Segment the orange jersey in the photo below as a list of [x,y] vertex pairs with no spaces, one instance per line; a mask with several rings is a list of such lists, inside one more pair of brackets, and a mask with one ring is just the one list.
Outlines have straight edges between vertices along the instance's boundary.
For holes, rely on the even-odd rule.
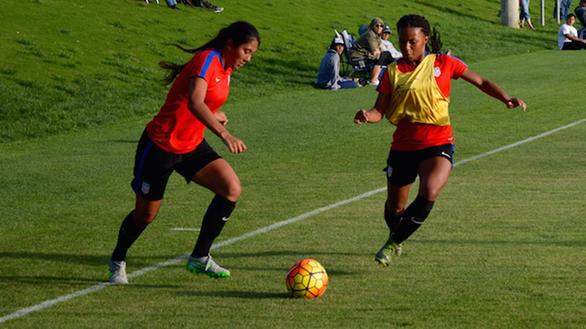
[[192,151],[201,143],[206,126],[201,123],[189,109],[189,86],[192,79],[198,77],[204,79],[208,85],[204,102],[214,114],[218,111],[228,98],[231,68],[224,69],[220,53],[215,50],[203,50],[196,53],[192,59],[187,63],[176,77],[159,112],[147,125],[146,129],[149,137],[157,146],[166,151],[175,154],[184,154]]
[[[412,151],[445,144],[452,144],[454,140],[451,125],[447,124],[440,125],[418,122],[414,122],[408,118],[403,118],[397,124],[397,128],[393,136],[392,149],[403,151]],[[467,69],[467,65],[455,57],[448,55],[437,55],[433,64],[433,74],[435,83],[447,101],[449,101],[451,83],[451,79],[458,79]],[[397,86],[393,86],[389,76],[389,72],[385,72],[378,88],[378,92],[388,94],[393,93]],[[400,74],[414,72],[416,67],[403,60],[400,60],[394,65],[389,66],[389,69],[396,70]]]

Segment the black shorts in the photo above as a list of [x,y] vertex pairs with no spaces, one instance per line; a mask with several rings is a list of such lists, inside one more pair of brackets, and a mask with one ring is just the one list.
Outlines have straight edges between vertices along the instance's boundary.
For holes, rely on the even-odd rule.
[[455,148],[453,144],[447,144],[415,151],[390,151],[387,161],[387,167],[383,170],[386,172],[388,181],[391,185],[399,187],[413,183],[418,175],[418,168],[420,163],[425,160],[437,156],[446,158],[454,165],[454,156]]
[[194,151],[183,154],[174,154],[163,150],[156,146],[149,138],[145,131],[141,137],[137,147],[135,159],[134,171],[134,177],[131,183],[132,188],[135,193],[138,193],[146,199],[151,201],[162,200],[168,180],[172,172],[176,171],[183,176],[188,183],[192,180],[196,173],[214,160],[221,158],[204,139],[201,143]]

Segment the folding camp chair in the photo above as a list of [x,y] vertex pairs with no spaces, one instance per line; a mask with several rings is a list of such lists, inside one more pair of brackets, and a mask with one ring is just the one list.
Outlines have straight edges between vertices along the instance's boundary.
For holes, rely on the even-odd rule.
[[344,30],[338,34],[343,38],[345,45],[345,49],[342,64],[343,65],[342,70],[344,74],[352,78],[357,78],[365,82],[368,78],[369,72],[369,68],[367,64],[367,58],[355,59],[350,56],[351,52],[354,47],[354,37],[350,33]]

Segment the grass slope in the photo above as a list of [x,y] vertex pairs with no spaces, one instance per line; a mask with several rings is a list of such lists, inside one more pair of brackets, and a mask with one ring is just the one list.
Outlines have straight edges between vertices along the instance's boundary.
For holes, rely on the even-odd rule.
[[[331,40],[333,29],[347,29],[354,33],[360,24],[366,23],[374,16],[380,16],[392,25],[402,14],[423,13],[442,31],[445,48],[469,62],[551,48],[555,47],[556,28],[553,22],[536,32],[514,30],[500,26],[498,16],[499,0],[443,1],[440,5],[435,1],[406,1],[392,0],[383,2],[342,0],[330,1],[269,1],[261,0],[217,2],[227,9],[220,15],[197,9],[181,7],[179,11],[171,11],[164,5],[147,4],[138,0],[124,0],[112,2],[74,2],[62,0],[4,0],[0,18],[4,26],[0,33],[0,100],[0,126],[0,142],[47,136],[67,131],[99,126],[127,118],[154,114],[162,102],[167,88],[160,83],[163,74],[156,66],[161,59],[169,59],[184,63],[189,57],[166,44],[175,43],[195,47],[212,38],[218,29],[235,20],[244,19],[253,23],[259,28],[263,41],[261,49],[253,62],[243,70],[234,74],[231,102],[297,90],[310,90],[323,52]],[[537,13],[536,1],[532,12]]]
[[[111,287],[2,324],[4,328],[167,328],[171,327],[276,328],[311,326],[330,328],[472,328],[581,328],[586,320],[582,263],[586,227],[583,223],[584,168],[586,164],[582,137],[586,132],[586,123],[554,135],[457,167],[426,225],[406,244],[406,253],[390,268],[379,268],[371,258],[386,234],[381,216],[384,192],[216,251],[214,256],[233,271],[233,278],[224,282],[190,275],[178,264],[135,278],[128,287]],[[0,212],[0,316],[93,285],[106,277],[105,266],[120,222],[133,202],[128,186],[134,147],[147,116],[99,128],[0,145]],[[250,151],[238,156],[228,155],[215,137],[209,140],[232,163],[242,179],[243,198],[219,241],[236,237],[253,230],[384,186],[382,170],[392,129],[388,124],[357,127],[350,122],[356,108],[370,105],[376,96],[371,88],[346,91],[332,92],[305,90],[239,102],[228,107],[233,132],[247,142]],[[458,80],[453,86],[452,110],[457,139],[457,160],[462,160],[585,118],[572,88],[586,72],[575,64],[583,54],[546,51],[479,62],[471,66],[529,102],[529,112],[508,111],[499,103]],[[160,217],[133,246],[129,256],[129,272],[184,254],[193,247],[195,233],[170,231],[175,227],[198,227],[211,193],[186,184],[173,175]],[[285,298],[283,281],[287,268],[300,257],[315,257],[325,265],[332,282],[323,299],[307,302]],[[576,76],[559,75],[572,70]]]

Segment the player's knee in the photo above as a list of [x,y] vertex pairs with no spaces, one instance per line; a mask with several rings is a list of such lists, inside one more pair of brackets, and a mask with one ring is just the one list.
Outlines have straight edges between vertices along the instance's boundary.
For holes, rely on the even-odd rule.
[[157,215],[158,211],[144,210],[136,210],[134,214],[134,220],[135,224],[142,226],[146,226],[152,223],[155,219]]
[[229,200],[235,202],[239,199],[241,192],[241,185],[239,180],[237,179],[236,179],[229,181],[226,187],[225,195],[222,196]]
[[400,218],[404,212],[405,211],[404,207],[395,206],[389,206],[389,204],[385,203],[384,212],[384,216],[388,219],[398,217],[396,218]]
[[434,202],[439,196],[441,189],[427,188],[428,189],[421,190],[419,194],[422,197],[426,200],[429,200],[430,202]]

